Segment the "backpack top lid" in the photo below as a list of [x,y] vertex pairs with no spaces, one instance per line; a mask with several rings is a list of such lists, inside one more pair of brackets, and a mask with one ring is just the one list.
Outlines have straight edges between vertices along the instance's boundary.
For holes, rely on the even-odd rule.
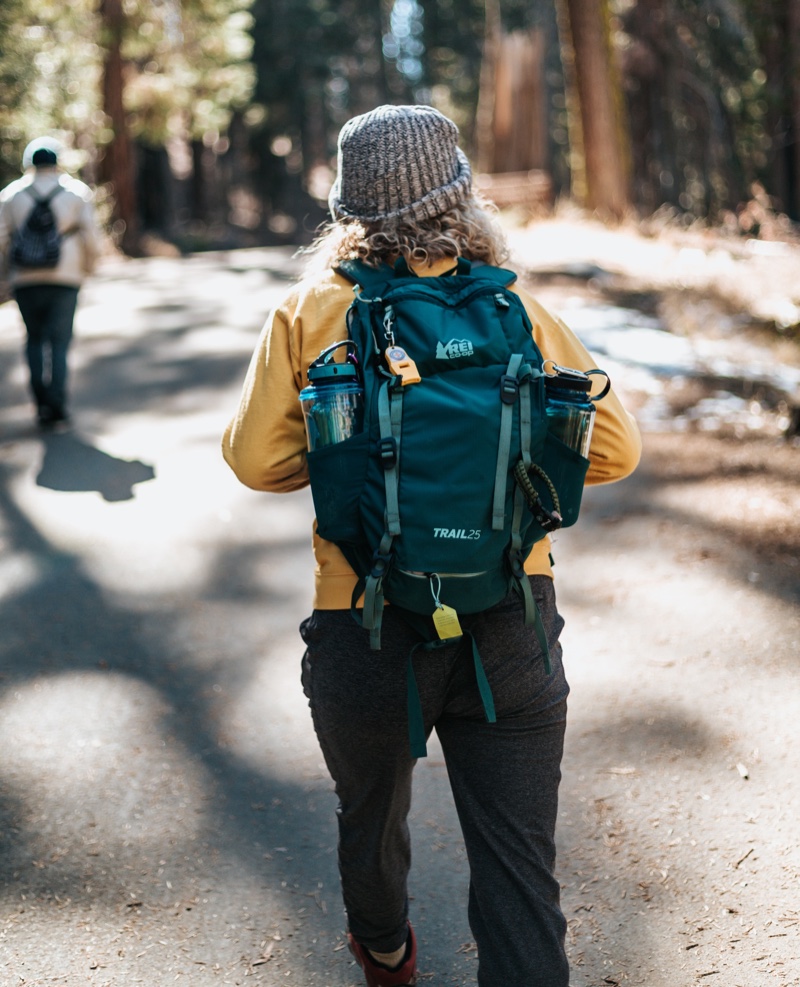
[[440,282],[454,276],[470,276],[489,279],[506,287],[518,279],[516,273],[510,270],[481,263],[476,264],[464,257],[454,258],[454,267],[438,276],[430,277],[417,275],[407,262],[401,255],[393,266],[384,262],[376,267],[355,259],[345,260],[338,264],[335,269],[340,274],[367,291],[371,291],[381,286],[403,279],[422,282]]

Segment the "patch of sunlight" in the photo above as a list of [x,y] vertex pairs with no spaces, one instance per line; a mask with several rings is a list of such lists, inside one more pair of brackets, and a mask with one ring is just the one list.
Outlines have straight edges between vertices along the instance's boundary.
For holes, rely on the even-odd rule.
[[551,269],[560,265],[578,261],[592,261],[601,268],[609,270],[660,270],[672,260],[674,250],[656,240],[647,240],[633,232],[608,229],[598,222],[572,222],[568,220],[554,219],[537,221],[521,231],[513,231],[508,234],[509,245],[521,264],[528,269],[544,268]]
[[44,568],[40,560],[27,553],[21,552],[10,552],[5,548],[3,555],[0,559],[0,601],[11,598],[24,593],[27,589],[35,584],[41,576]]
[[82,559],[86,569],[104,588],[121,592],[159,593],[200,587],[204,583],[213,560],[205,545],[192,543],[192,538],[208,524],[208,517],[175,489],[162,488],[154,499],[146,495],[147,484],[143,484],[135,499],[111,502],[104,501],[96,490],[74,492],[44,489],[19,480],[12,489],[15,498],[33,525],[53,547]]
[[315,775],[327,777],[308,708],[308,703],[300,683],[300,660],[304,646],[295,627],[284,634],[271,636],[263,659],[253,665],[254,675],[240,681],[236,694],[231,691],[229,704],[226,708],[226,737],[237,758],[259,773],[268,773],[270,777],[292,782],[309,770]]
[[[788,532],[792,520],[800,509],[800,497],[793,486],[764,482],[754,494],[754,487],[747,477],[724,476],[715,481],[691,483],[664,484],[652,494],[653,503],[677,513],[687,513],[690,508],[695,524],[707,520],[709,525],[733,532],[744,523],[754,523],[780,534]],[[743,416],[752,417],[746,406],[743,410]]]
[[138,679],[110,671],[65,672],[12,685],[0,697],[0,776],[4,788],[13,796],[16,791],[30,808],[27,821],[32,831],[57,825],[58,841],[65,845],[85,838],[87,820],[91,820],[91,838],[107,845],[133,840],[160,846],[171,832],[187,840],[199,831],[211,782],[199,760],[178,741],[167,725],[172,709],[159,690]]
[[[167,332],[200,325],[200,334],[217,330],[224,335],[225,343],[218,348],[227,353],[252,349],[255,334],[259,330],[271,308],[285,295],[287,286],[282,280],[278,283],[263,270],[254,269],[237,273],[209,257],[189,260],[161,258],[129,263],[121,268],[114,265],[106,266],[83,290],[77,325],[81,335],[88,337],[114,336],[123,338],[148,332]],[[113,295],[113,308],[108,305],[109,294]],[[204,344],[199,352],[208,352]]]
[[[67,480],[44,485],[37,467],[20,473],[10,484],[11,494],[20,510],[51,545],[80,559],[85,569],[107,592],[145,594],[201,591],[213,577],[219,551],[232,544],[268,548],[298,542],[298,563],[310,571],[310,551],[313,511],[308,490],[287,498],[251,491],[241,485],[224,462],[215,439],[213,455],[209,452],[207,435],[221,435],[222,425],[213,413],[164,422],[146,414],[127,420],[123,429],[93,442],[93,449],[102,446],[108,478],[100,488],[69,489]],[[132,461],[144,449],[155,478],[110,490],[111,481],[124,480]],[[252,513],[254,497],[264,506],[254,526]]]

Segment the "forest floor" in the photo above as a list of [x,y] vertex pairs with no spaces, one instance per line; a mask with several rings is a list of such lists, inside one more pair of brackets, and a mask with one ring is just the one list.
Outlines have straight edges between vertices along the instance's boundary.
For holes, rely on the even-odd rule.
[[[308,491],[283,498],[244,490],[221,463],[218,439],[235,403],[260,324],[298,266],[288,250],[262,250],[108,263],[83,291],[73,352],[74,428],[44,436],[33,427],[20,357],[21,331],[14,303],[0,305],[0,979],[16,987],[164,987],[168,984],[354,987],[362,982],[346,951],[335,857],[335,802],[297,679],[302,646],[295,630],[311,604]],[[796,435],[800,350],[792,334],[800,304],[800,247],[785,241],[747,241],[701,231],[609,229],[565,213],[509,232],[523,282],[582,335],[642,423],[645,450],[639,471],[622,483],[587,490],[580,524],[557,537],[554,547],[566,666],[572,689],[558,832],[561,882],[574,987],[800,987],[800,768],[800,446]],[[420,939],[421,985],[475,987],[477,957],[466,920],[467,864],[440,750],[434,741],[416,769],[410,911]]]

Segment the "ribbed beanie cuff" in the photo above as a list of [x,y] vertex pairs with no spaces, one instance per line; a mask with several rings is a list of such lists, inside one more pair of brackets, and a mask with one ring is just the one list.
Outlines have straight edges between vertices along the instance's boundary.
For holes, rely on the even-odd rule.
[[369,222],[375,222],[393,218],[429,219],[444,213],[468,197],[471,190],[471,170],[467,158],[457,145],[458,131],[454,123],[432,107],[384,105],[348,121],[340,132],[338,146],[338,175],[329,196],[330,212],[337,219],[349,217]]

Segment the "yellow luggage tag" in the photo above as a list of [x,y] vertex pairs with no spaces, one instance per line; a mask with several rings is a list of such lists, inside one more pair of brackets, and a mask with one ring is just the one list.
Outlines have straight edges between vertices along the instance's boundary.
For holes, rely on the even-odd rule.
[[[430,586],[436,609],[432,615],[433,622],[438,635],[441,640],[447,640],[459,638],[463,635],[457,613],[452,607],[442,604],[439,598],[441,587],[441,580],[437,573],[429,576]],[[436,588],[434,588],[434,580],[436,580]]]
[[402,378],[402,386],[409,384],[421,382],[421,378],[418,372],[415,362],[411,359],[403,348],[395,345],[390,345],[385,352],[385,357],[391,371]]
[[441,640],[446,640],[456,638],[460,638],[463,634],[458,618],[457,612],[452,608],[441,603],[434,612],[432,618],[438,635]]

